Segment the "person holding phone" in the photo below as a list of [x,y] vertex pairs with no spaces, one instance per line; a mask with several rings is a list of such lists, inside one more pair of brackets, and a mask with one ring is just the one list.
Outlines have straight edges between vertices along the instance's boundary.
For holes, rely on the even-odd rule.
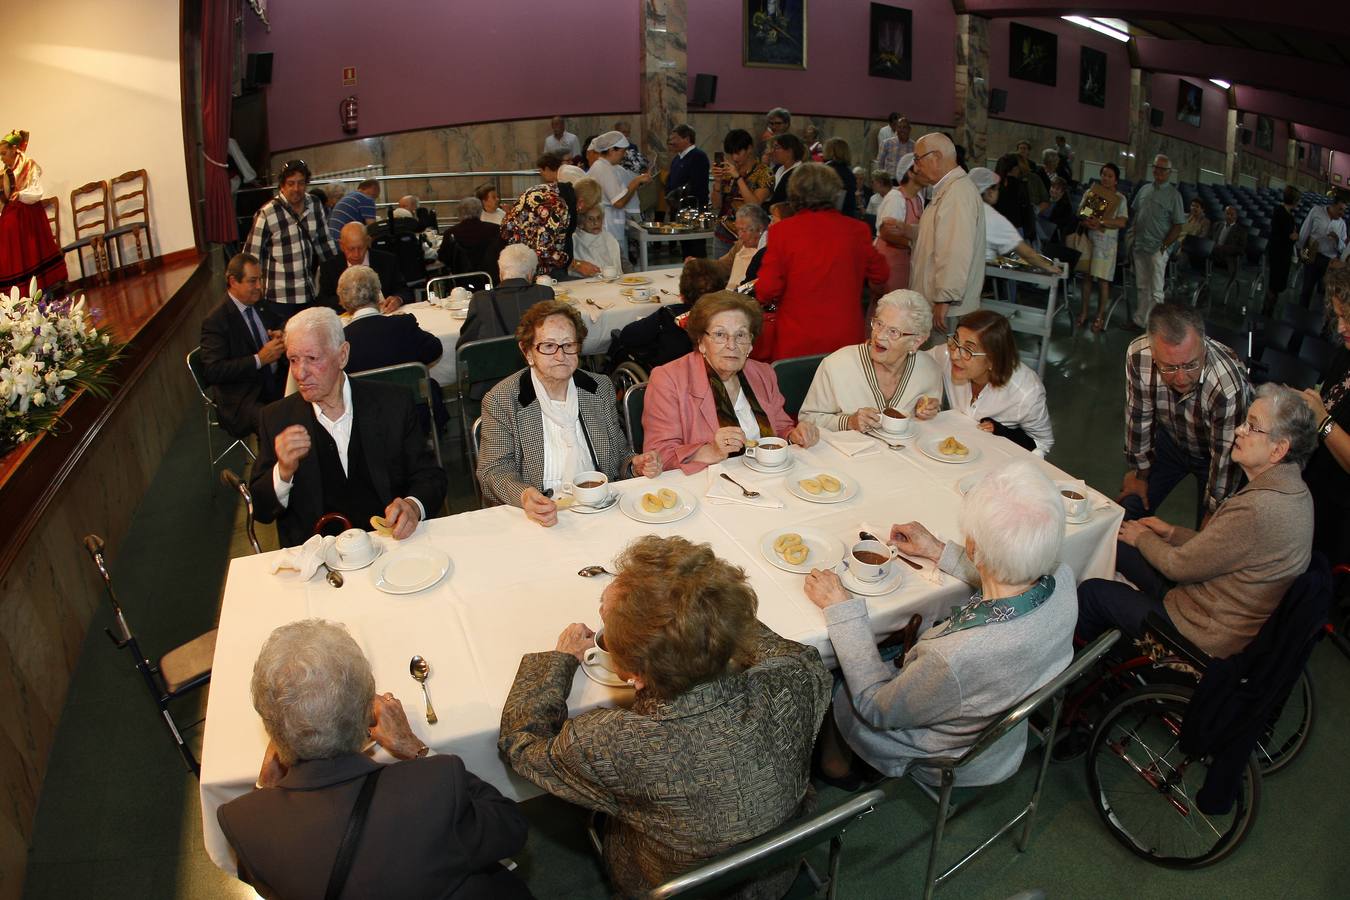
[[768,167],[754,157],[754,139],[745,129],[732,129],[724,140],[723,153],[717,154],[712,173],[711,205],[720,212],[716,231],[717,255],[722,256],[736,244],[737,236],[734,227],[735,213],[745,202],[763,206],[773,192],[774,181]]

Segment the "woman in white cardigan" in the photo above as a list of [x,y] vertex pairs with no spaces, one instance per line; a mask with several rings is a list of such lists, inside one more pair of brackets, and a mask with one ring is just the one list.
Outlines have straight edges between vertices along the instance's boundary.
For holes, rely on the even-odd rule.
[[959,318],[955,332],[947,341],[927,351],[941,370],[948,407],[974,419],[982,430],[1008,439],[1043,458],[1054,445],[1054,437],[1043,384],[1035,372],[1020,362],[1011,326],[1004,316],[989,310],[978,310]]
[[879,299],[867,342],[844,347],[827,356],[821,363],[799,411],[799,422],[810,422],[829,431],[868,431],[879,426],[881,413],[888,407],[919,418],[931,418],[937,411],[942,388],[941,371],[931,356],[916,351],[928,338],[932,325],[931,305],[916,291],[902,289],[890,292]]

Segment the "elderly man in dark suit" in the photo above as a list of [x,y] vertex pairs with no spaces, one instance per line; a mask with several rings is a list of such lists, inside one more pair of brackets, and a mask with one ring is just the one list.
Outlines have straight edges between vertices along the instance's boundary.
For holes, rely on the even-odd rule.
[[354,527],[366,527],[373,516],[383,516],[398,541],[412,535],[418,522],[439,511],[446,493],[446,472],[437,465],[417,425],[412,398],[404,388],[367,382],[354,382],[342,372],[350,354],[340,321],[331,309],[313,308],[296,315],[286,325],[286,351],[299,391],[263,409],[259,417],[259,452],[250,483],[258,522],[276,522],[281,546],[297,546],[309,537],[318,518],[329,512],[342,513]]
[[389,312],[414,298],[401,273],[397,258],[388,252],[371,248],[371,238],[365,224],[349,223],[340,230],[338,243],[341,254],[328,260],[320,267],[319,282],[319,303],[335,310],[339,309],[337,290],[338,278],[351,266],[363,265],[372,268],[379,277],[382,291],[381,311]]
[[554,292],[551,286],[532,284],[531,279],[538,266],[538,257],[534,250],[523,244],[510,244],[497,256],[500,281],[495,289],[475,292],[471,299],[465,322],[460,331],[457,347],[471,341],[514,334],[522,314],[537,302],[554,299]]
[[263,406],[282,397],[287,374],[284,342],[278,330],[284,322],[260,302],[262,295],[262,275],[258,258],[242,252],[231,259],[226,268],[227,296],[202,322],[199,354],[200,373],[217,408],[220,425],[236,439],[257,432],[258,413]]
[[[310,618],[276,628],[264,644],[252,672],[252,698],[270,740],[256,789],[218,808],[217,819],[236,856],[239,876],[263,897],[317,897],[325,895],[352,897],[433,897],[470,900],[531,897],[524,885],[497,862],[524,847],[528,824],[514,803],[473,775],[456,755],[436,755],[413,733],[401,703],[390,693],[376,694],[371,666],[344,626]],[[350,826],[359,829],[344,872],[334,863]],[[361,751],[371,738],[396,760],[384,766]]]
[[710,165],[707,154],[695,145],[696,135],[694,129],[686,124],[680,124],[673,129],[668,139],[668,147],[675,154],[670,163],[667,185],[667,196],[688,199],[683,205],[701,209],[708,205],[709,193]]
[[1238,222],[1238,212],[1235,206],[1230,205],[1225,208],[1225,221],[1214,226],[1212,233],[1215,244],[1213,251],[1214,258],[1219,260],[1230,273],[1236,272],[1238,264],[1246,250],[1248,234],[1247,228]]

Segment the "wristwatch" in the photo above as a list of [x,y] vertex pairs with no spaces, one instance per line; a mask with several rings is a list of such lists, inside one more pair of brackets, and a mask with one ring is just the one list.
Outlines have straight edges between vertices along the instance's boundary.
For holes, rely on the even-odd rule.
[[1329,413],[1320,424],[1317,431],[1319,441],[1325,441],[1336,424]]

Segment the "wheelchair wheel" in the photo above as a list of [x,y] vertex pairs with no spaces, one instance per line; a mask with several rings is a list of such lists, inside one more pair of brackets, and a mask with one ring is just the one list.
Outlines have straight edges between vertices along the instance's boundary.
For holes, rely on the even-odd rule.
[[1282,707],[1274,716],[1267,732],[1259,742],[1255,752],[1255,758],[1263,776],[1275,774],[1289,765],[1305,746],[1313,726],[1314,694],[1312,682],[1306,670],[1301,675]]
[[1187,758],[1179,748],[1181,725],[1191,693],[1187,688],[1147,688],[1125,697],[1107,712],[1094,734],[1087,759],[1089,787],[1104,824],[1116,839],[1138,856],[1156,864],[1173,868],[1198,868],[1216,863],[1231,854],[1246,836],[1253,824],[1260,794],[1260,774],[1253,759],[1248,759],[1237,800],[1227,815],[1210,816],[1197,810],[1195,800],[1209,769],[1207,760]]

